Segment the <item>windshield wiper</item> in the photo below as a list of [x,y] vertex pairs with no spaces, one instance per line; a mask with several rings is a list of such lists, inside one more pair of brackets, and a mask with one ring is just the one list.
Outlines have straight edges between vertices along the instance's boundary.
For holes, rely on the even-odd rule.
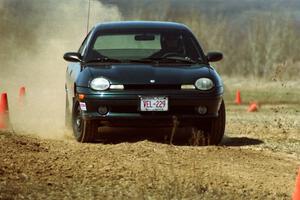
[[165,59],[174,60],[175,61],[184,62],[192,64],[194,64],[198,63],[189,57],[165,57]]
[[101,57],[93,60],[89,60],[84,63],[97,63],[101,62],[100,63],[110,62],[119,63],[123,61],[117,59],[106,57]]
[[184,63],[182,62],[189,64],[196,64],[197,62],[188,57],[182,58],[184,57],[159,57],[157,58],[147,58],[136,60],[127,60],[130,62],[146,63],[150,63],[154,62],[159,63],[179,63],[177,62]]
[[156,64],[163,63],[183,63],[192,64],[196,64],[197,62],[188,57],[167,57],[149,58],[138,59],[120,60],[116,59],[107,57],[99,57],[99,58],[92,60],[87,61],[84,63],[103,63],[108,62],[119,63],[123,62],[138,63],[158,63]]

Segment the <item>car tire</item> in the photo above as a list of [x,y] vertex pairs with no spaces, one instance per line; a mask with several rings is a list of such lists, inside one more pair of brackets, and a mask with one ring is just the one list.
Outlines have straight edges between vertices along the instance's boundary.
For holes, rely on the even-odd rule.
[[74,106],[73,111],[72,124],[73,128],[73,132],[75,139],[79,142],[84,143],[93,142],[95,138],[95,136],[98,131],[98,127],[96,123],[95,123],[91,120],[84,120],[82,117],[82,112],[78,103]]
[[224,135],[225,129],[226,118],[226,114],[224,100],[222,100],[218,113],[218,117],[211,120],[208,134],[207,135],[208,138],[207,143],[209,145],[218,145],[221,141]]
[[201,125],[198,126],[190,131],[192,133],[191,134],[188,141],[189,145],[197,146],[212,145],[218,145],[221,141],[224,135],[225,130],[226,116],[225,105],[223,100],[222,100],[218,113],[218,117],[211,119],[211,120],[200,123]]

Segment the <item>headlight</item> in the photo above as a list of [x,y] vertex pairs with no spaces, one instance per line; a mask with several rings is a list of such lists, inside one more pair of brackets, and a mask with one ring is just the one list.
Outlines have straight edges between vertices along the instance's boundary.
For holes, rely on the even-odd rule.
[[110,82],[106,79],[102,77],[100,78],[96,78],[91,81],[90,85],[92,89],[101,91],[106,90],[110,87]]
[[199,78],[195,83],[196,88],[200,90],[209,90],[213,88],[214,86],[214,85],[213,81],[208,78]]

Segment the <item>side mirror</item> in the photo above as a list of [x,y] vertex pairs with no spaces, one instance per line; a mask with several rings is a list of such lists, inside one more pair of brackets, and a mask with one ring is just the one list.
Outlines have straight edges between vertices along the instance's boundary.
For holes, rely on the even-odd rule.
[[207,60],[210,62],[214,62],[219,61],[223,59],[223,54],[219,52],[208,52],[207,56]]
[[81,53],[73,52],[67,52],[69,53],[65,53],[63,57],[66,61],[73,62],[82,62],[82,58],[80,54]]

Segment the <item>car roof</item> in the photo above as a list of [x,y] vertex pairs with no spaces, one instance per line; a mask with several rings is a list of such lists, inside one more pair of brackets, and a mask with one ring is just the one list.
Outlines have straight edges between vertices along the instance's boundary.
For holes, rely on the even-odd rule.
[[119,21],[117,22],[112,22],[100,23],[95,26],[95,30],[97,31],[113,30],[119,30],[138,29],[163,29],[182,30],[189,30],[189,29],[186,25],[178,23],[173,22],[155,21]]

